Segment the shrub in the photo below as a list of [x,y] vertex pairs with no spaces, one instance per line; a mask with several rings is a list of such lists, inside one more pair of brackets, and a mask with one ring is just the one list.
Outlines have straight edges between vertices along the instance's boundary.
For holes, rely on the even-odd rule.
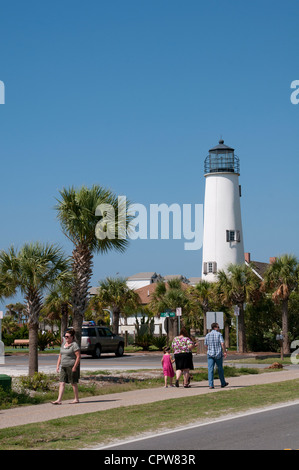
[[162,351],[165,346],[166,346],[167,341],[167,337],[165,336],[159,336],[157,337],[153,337],[152,340],[152,344],[156,347],[157,347],[159,351]]
[[25,404],[36,404],[40,403],[40,399],[37,397],[30,397],[30,395],[24,391],[20,393],[12,390],[6,391],[8,390],[3,390],[3,389],[0,385],[0,409],[6,409],[18,406]]
[[136,346],[143,347],[141,348],[145,351],[148,351],[150,346],[153,344],[153,336],[150,334],[146,334],[140,335],[136,335],[134,345]]
[[24,376],[20,378],[20,382],[22,387],[25,389],[37,391],[49,391],[50,389],[51,379],[47,375],[43,373],[35,372],[33,376]]
[[24,325],[16,330],[15,332],[9,334],[5,331],[3,331],[2,340],[6,346],[11,346],[13,343],[15,339],[28,339],[29,337],[29,331],[27,325]]
[[38,349],[39,347],[40,351],[43,351],[47,348],[45,347],[54,346],[54,344],[57,344],[57,335],[54,334],[50,332],[39,332],[38,335]]

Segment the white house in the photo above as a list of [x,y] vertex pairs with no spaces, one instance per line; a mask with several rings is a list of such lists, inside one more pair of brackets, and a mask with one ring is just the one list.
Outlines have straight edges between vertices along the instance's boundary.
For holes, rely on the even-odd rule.
[[[183,286],[192,285],[190,280],[193,279],[194,285],[196,284],[195,280],[200,280],[200,278],[192,278],[188,279],[182,275],[165,275],[163,277],[155,272],[142,272],[128,277],[127,280],[127,284],[129,288],[134,290],[138,293],[142,305],[146,305],[151,301],[151,297],[156,288],[158,282],[161,281],[167,282],[172,279],[179,279]],[[121,315],[120,322],[120,331],[123,335],[126,330],[129,334],[134,334],[136,320],[135,316],[124,318]],[[154,334],[159,335],[162,331],[162,334],[166,334],[165,326],[166,320],[165,318],[161,318],[155,317],[155,325]],[[90,297],[97,294],[99,287],[92,287],[89,291]],[[136,315],[139,320],[144,316],[140,313]]]
[[134,290],[151,284],[163,280],[162,276],[161,275],[156,273],[157,272],[141,272],[128,277],[127,280],[127,285],[129,288]]

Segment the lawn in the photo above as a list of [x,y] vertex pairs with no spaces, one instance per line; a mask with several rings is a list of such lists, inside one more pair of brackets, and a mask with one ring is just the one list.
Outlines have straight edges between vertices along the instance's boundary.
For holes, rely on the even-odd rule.
[[[80,397],[95,396],[99,396],[105,394],[116,393],[141,389],[146,389],[156,387],[160,387],[164,385],[164,378],[161,370],[117,371],[101,371],[91,372],[82,372],[78,387]],[[18,406],[39,404],[56,400],[58,391],[58,376],[41,373],[37,373],[32,377],[26,376],[13,378],[12,385],[12,390],[10,393],[2,392],[0,386],[0,409],[6,409]],[[224,366],[225,377],[228,378],[248,374],[256,374],[260,372],[258,369],[248,368],[244,367],[240,368]],[[208,372],[206,368],[200,368],[192,371],[191,375],[192,381],[196,382],[208,379]],[[73,391],[71,385],[66,385],[64,396],[65,400],[73,398]],[[217,371],[214,378],[218,378]]]

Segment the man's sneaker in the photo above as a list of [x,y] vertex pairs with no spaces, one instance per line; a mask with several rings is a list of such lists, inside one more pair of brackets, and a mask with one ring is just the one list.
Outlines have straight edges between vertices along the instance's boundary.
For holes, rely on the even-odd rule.
[[229,385],[228,381],[227,383],[226,381],[224,385],[221,385],[221,388],[223,388]]

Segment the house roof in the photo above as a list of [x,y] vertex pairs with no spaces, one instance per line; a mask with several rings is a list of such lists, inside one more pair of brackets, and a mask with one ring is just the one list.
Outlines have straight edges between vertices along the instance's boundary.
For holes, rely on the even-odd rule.
[[[138,294],[140,298],[141,304],[145,305],[150,303],[152,299],[152,295],[155,291],[157,287],[158,283],[153,283],[151,284],[137,289],[134,291]],[[181,282],[181,285],[182,289],[187,289],[190,285],[183,282]],[[166,282],[166,287],[167,289],[168,285]]]
[[178,275],[172,274],[174,275],[166,275],[162,277],[167,280],[176,279],[180,279],[184,278],[184,279],[186,278],[182,275],[180,275],[176,274]]
[[267,269],[269,265],[269,263],[255,261],[251,261],[251,263],[256,274],[262,279],[263,279],[265,272]]
[[158,276],[156,272],[141,272],[128,277],[127,280],[131,281],[132,280],[146,280],[151,279]]
[[92,297],[92,295],[96,295],[98,292],[99,287],[92,287],[89,289],[89,293]]
[[191,277],[190,276],[189,281],[191,285],[195,285],[199,283],[200,281],[201,283],[202,278],[200,277]]
[[143,304],[148,304],[152,299],[152,297],[151,297],[156,288],[157,284],[158,283],[153,283],[146,286],[136,289],[135,291],[139,296],[142,305]]

